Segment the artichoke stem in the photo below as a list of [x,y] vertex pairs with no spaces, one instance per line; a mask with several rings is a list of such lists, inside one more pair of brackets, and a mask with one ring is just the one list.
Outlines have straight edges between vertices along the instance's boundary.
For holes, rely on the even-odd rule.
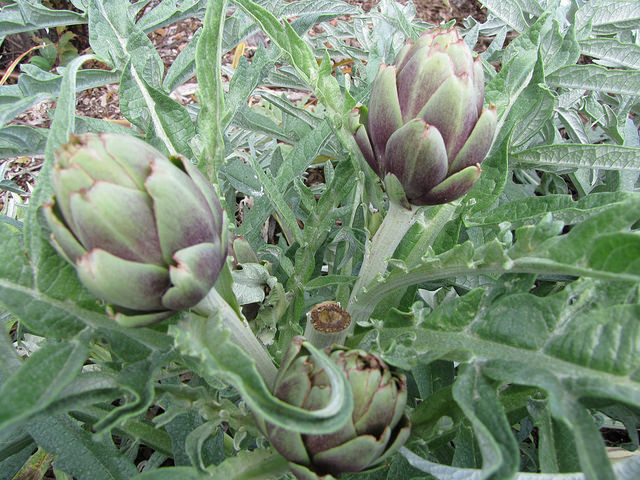
[[358,294],[378,276],[385,272],[389,261],[403,237],[416,220],[416,215],[420,208],[412,205],[408,208],[392,201],[389,204],[389,209],[382,223],[373,237],[367,244],[362,266],[357,280],[352,291],[347,308],[352,317],[352,322],[345,335],[352,332],[356,322],[367,319],[357,318],[354,313],[358,298]]
[[314,306],[307,315],[307,320],[304,337],[317,348],[324,348],[336,344],[342,345],[351,322],[351,317],[341,306],[339,302],[327,301]]
[[440,205],[430,207],[425,213],[425,215],[420,217],[418,221],[422,223],[422,233],[415,243],[405,260],[405,263],[410,266],[420,263],[422,259],[446,225],[452,218],[460,204],[459,199],[452,202]]
[[213,287],[207,295],[194,309],[197,313],[207,316],[216,313],[221,315],[224,327],[230,329],[230,339],[244,350],[250,357],[254,359],[257,369],[269,389],[273,387],[277,373],[271,357],[264,346],[255,336],[245,319],[241,318]]

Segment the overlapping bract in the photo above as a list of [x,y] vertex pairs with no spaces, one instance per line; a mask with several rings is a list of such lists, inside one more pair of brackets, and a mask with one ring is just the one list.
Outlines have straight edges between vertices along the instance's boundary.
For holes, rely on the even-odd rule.
[[79,278],[90,291],[110,304],[110,312],[116,320],[126,325],[142,325],[151,324],[197,304],[212,288],[226,258],[227,245],[223,222],[223,212],[214,189],[201,173],[186,159],[166,156],[141,140],[125,135],[105,134],[75,136],[56,153],[53,175],[54,200],[44,206],[45,217],[52,232],[52,240],[58,251],[71,263],[75,265]]
[[361,106],[353,124],[355,139],[366,160],[377,175],[384,179],[391,174],[398,179],[409,202],[414,205],[442,204],[457,199],[469,191],[480,175],[480,164],[491,146],[496,126],[496,108],[483,109],[484,93],[484,76],[480,59],[475,59],[456,28],[428,30],[414,43],[408,43],[398,54],[394,65],[382,66],[373,84],[368,110]]
[[[301,480],[327,479],[345,472],[357,472],[379,465],[405,443],[410,433],[410,422],[404,411],[407,398],[407,390],[404,376],[393,373],[379,357],[360,350],[351,350],[335,345],[326,350],[331,360],[343,370],[353,391],[354,407],[351,421],[333,434],[302,434],[267,424],[267,435],[276,450],[289,460],[292,472]],[[288,403],[309,410],[316,410],[326,406],[331,393],[329,379],[323,370],[314,365],[312,357],[301,352],[304,337],[295,337],[289,349],[283,358],[274,389],[275,396]]]

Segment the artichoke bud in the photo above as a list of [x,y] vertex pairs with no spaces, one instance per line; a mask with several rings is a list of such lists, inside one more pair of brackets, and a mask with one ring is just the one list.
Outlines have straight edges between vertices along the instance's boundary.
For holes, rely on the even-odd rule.
[[202,300],[213,286],[226,259],[227,247],[223,212],[214,188],[189,160],[176,157],[169,158],[141,140],[126,135],[104,134],[88,134],[74,137],[56,153],[53,169],[54,199],[44,206],[44,214],[52,234],[52,243],[61,255],[74,266],[82,283],[94,294],[110,304],[107,310],[113,318],[124,325],[139,326],[154,323],[193,306]]
[[[380,178],[396,178],[400,182],[409,203],[418,206],[446,203],[465,195],[477,180],[481,171],[479,166],[487,154],[492,144],[497,122],[496,107],[483,109],[484,93],[484,75],[480,58],[475,58],[455,27],[426,31],[416,42],[408,42],[399,52],[393,65],[382,65],[373,84],[368,108],[360,115],[358,128],[352,128],[353,135],[366,161]],[[394,193],[393,201],[402,197]]]
[[[406,380],[403,376],[392,371],[379,357],[361,350],[350,350],[345,347],[334,345],[324,350],[330,358],[344,372],[353,392],[354,407],[351,420],[338,431],[328,434],[300,434],[266,423],[266,433],[274,448],[288,460],[291,470],[299,480],[331,479],[347,472],[358,472],[381,465],[392,454],[404,444],[410,434],[410,422],[404,411],[407,398]],[[315,365],[312,357],[302,351],[303,337],[295,337],[283,359],[274,387],[275,396],[290,404],[310,410],[320,409],[327,404],[330,394],[330,383],[325,371]]]

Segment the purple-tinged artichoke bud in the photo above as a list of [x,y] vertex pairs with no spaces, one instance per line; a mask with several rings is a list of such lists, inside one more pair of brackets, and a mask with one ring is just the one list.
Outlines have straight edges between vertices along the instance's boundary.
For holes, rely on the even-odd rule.
[[480,58],[475,59],[456,28],[428,30],[414,43],[408,43],[399,52],[393,66],[382,66],[373,84],[368,109],[360,106],[358,119],[352,118],[352,127],[356,141],[364,157],[375,173],[387,182],[389,174],[396,177],[402,187],[409,203],[420,206],[446,203],[465,195],[477,180],[481,172],[480,164],[491,147],[496,127],[496,108],[483,109],[484,93],[484,76]]
[[[330,434],[302,434],[267,424],[267,436],[276,450],[288,460],[291,470],[299,480],[314,480],[338,477],[341,473],[361,471],[381,465],[387,458],[404,444],[410,434],[410,422],[404,411],[407,398],[406,378],[393,372],[379,357],[361,350],[349,350],[344,347],[334,345],[325,350],[331,360],[343,370],[352,389],[354,402],[352,418],[342,429]],[[331,393],[329,379],[324,371],[315,365],[311,356],[302,352],[303,337],[295,337],[281,364],[274,388],[274,395],[287,403],[309,410],[317,410],[327,405]]]
[[183,158],[167,157],[141,140],[126,135],[104,134],[88,134],[74,137],[56,153],[53,174],[54,200],[44,206],[45,217],[52,232],[52,241],[59,253],[75,266],[80,280],[90,291],[110,304],[109,313],[123,325],[138,326],[154,323],[195,305],[203,299],[213,286],[226,259],[227,246],[222,209],[212,186],[190,161]]

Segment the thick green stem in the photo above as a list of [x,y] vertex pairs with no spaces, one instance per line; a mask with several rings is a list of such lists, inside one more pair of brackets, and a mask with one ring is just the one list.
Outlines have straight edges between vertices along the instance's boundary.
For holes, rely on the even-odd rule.
[[[357,280],[355,284],[346,310],[351,314],[353,307],[357,302],[360,292],[379,275],[385,272],[389,261],[398,245],[415,220],[418,207],[413,206],[409,209],[391,201],[389,209],[382,223],[372,239],[366,246],[363,263]],[[353,330],[356,319],[353,317],[349,332]]]
[[270,356],[260,341],[256,338],[245,319],[240,317],[234,310],[222,297],[214,288],[207,295],[193,310],[197,313],[208,316],[214,313],[218,313],[223,320],[223,325],[230,330],[230,339],[239,346],[255,361],[257,369],[268,388],[272,388],[276,377],[277,371]]
[[415,221],[422,225],[421,233],[415,244],[405,259],[405,263],[410,266],[420,263],[421,259],[432,245],[445,226],[452,218],[460,203],[459,200],[445,204],[432,207]]
[[346,337],[346,333],[350,325],[350,315],[342,308],[338,302],[329,301],[315,305],[307,315],[307,320],[304,337],[317,348],[324,348],[336,344],[342,345]]
[[416,207],[410,212],[401,206],[392,202],[388,213],[366,252],[360,275],[354,287],[347,309],[352,318],[350,329],[351,334],[356,323],[367,321],[369,312],[373,311],[374,306],[370,305],[363,309],[360,304],[362,293],[378,274],[382,274],[386,271],[388,260],[393,254],[396,248],[410,227],[417,221],[422,224],[422,231],[415,244],[407,256],[403,260],[409,266],[419,264],[423,256],[455,213],[460,202],[454,202],[433,207],[425,213],[424,217],[417,215]]

